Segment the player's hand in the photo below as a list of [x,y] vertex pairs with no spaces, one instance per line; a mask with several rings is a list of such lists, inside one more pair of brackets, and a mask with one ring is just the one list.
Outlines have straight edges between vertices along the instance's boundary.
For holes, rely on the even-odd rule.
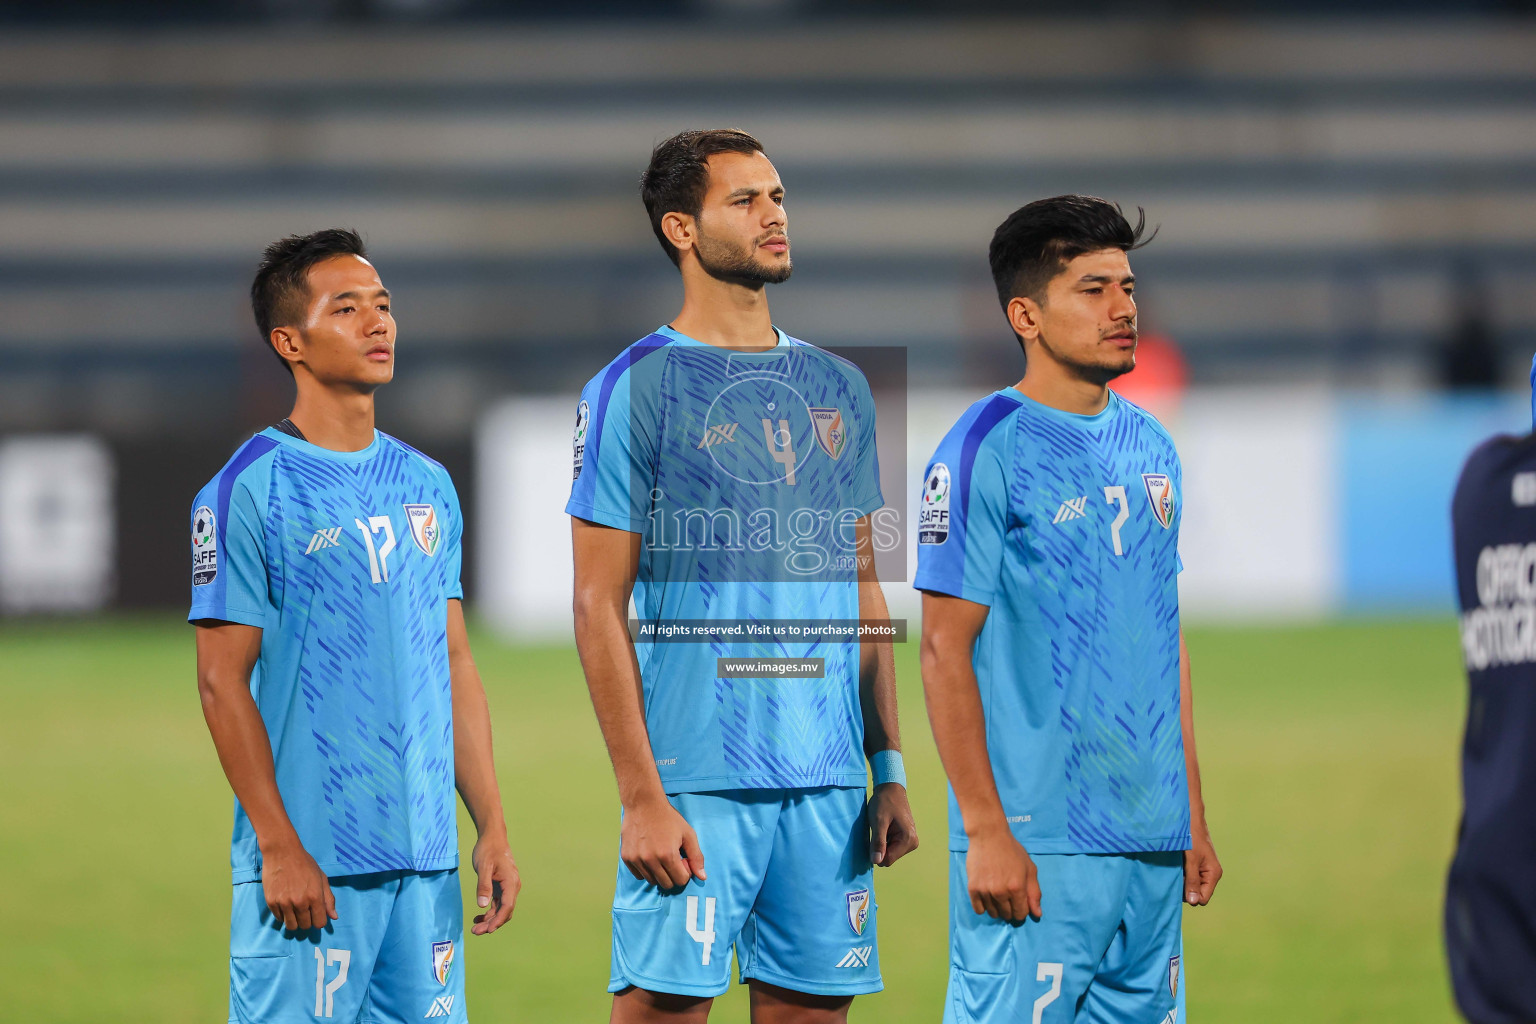
[[1041,918],[1041,894],[1035,865],[1024,848],[1005,826],[970,838],[966,861],[969,893],[973,910],[1004,921],[1021,922],[1027,917]]
[[1197,831],[1192,837],[1192,847],[1184,853],[1185,888],[1184,899],[1190,906],[1202,906],[1208,904],[1216,886],[1222,876],[1223,871],[1208,832]]
[[634,877],[665,890],[681,889],[694,878],[705,880],[704,859],[695,831],[664,796],[656,800],[625,809],[621,831],[621,860]]
[[262,852],[262,881],[264,897],[269,910],[291,933],[323,928],[338,917],[334,897],[326,877],[314,860],[295,837],[293,841]]
[[477,904],[484,912],[474,917],[471,929],[473,935],[491,934],[508,921],[512,915],[521,886],[520,875],[508,843],[505,830],[492,830],[480,836],[473,849],[471,860],[477,875]]
[[870,860],[876,866],[889,866],[918,847],[919,841],[905,786],[898,783],[888,782],[874,787],[868,806],[868,818],[870,826]]

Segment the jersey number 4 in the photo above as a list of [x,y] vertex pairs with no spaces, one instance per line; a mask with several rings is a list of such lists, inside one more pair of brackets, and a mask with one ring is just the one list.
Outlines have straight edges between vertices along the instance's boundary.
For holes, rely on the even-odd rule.
[[796,468],[797,460],[787,419],[779,419],[778,430],[774,431],[771,419],[762,418],[761,423],[766,446],[771,457],[784,467],[784,481],[791,486],[796,485]]

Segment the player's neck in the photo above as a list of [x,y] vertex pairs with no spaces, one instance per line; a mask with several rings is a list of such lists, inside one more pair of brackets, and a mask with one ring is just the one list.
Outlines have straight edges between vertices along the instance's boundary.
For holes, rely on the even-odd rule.
[[1063,368],[1038,357],[1032,361],[1023,378],[1012,387],[1027,397],[1043,405],[1065,412],[1081,415],[1095,415],[1103,411],[1108,403],[1108,386],[1085,380],[1066,372]]
[[300,386],[295,406],[289,418],[309,442],[319,447],[335,451],[350,452],[360,451],[373,443],[375,431],[375,406],[373,392],[337,391],[312,382],[312,387]]
[[685,296],[682,309],[669,326],[682,334],[711,346],[750,351],[762,351],[777,345],[778,338],[772,324],[765,287],[754,288],[718,280],[691,266],[684,273]]

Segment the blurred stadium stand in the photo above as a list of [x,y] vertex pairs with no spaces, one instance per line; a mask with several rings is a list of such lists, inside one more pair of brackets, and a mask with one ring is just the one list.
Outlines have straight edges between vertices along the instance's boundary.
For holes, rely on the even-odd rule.
[[[119,602],[170,605],[184,600],[183,539],[156,522],[170,493],[177,527],[190,494],[247,432],[285,413],[291,385],[253,329],[243,295],[260,246],[279,235],[339,224],[362,229],[397,303],[401,375],[381,397],[381,425],[443,457],[468,491],[475,420],[504,394],[571,393],[611,355],[674,313],[681,289],[650,232],[634,186],[652,143],[683,127],[737,124],[762,138],[788,185],[797,276],[773,295],[776,320],[816,343],[906,345],[913,382],[954,388],[1009,379],[1022,365],[996,307],[984,261],[991,228],[1022,201],[1070,190],[1146,208],[1160,235],[1138,258],[1145,325],[1178,340],[1196,388],[1239,382],[1401,390],[1432,386],[1468,279],[1489,299],[1483,328],[1507,382],[1522,376],[1536,286],[1536,20],[1507,18],[1304,20],[1201,18],[1199,5],[1167,5],[1168,18],[1095,22],[990,16],[948,21],[761,18],[776,2],[624,5],[629,12],[715,13],[698,19],[505,23],[474,19],[521,5],[376,3],[318,5],[318,23],[285,21],[303,6],[272,1],[228,7],[229,26],[60,28],[61,11],[112,21],[115,5],[74,3],[13,7],[0,51],[0,434],[85,430],[108,439],[118,459]],[[748,44],[730,12],[749,18]]]

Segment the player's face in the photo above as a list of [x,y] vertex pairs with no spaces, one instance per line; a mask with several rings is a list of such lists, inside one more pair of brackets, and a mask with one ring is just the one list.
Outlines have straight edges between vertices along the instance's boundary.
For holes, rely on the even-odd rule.
[[1134,368],[1137,337],[1134,280],[1125,251],[1112,248],[1074,257],[1047,286],[1044,302],[1035,307],[1039,345],[1049,357],[1079,378],[1103,385]]
[[361,257],[349,255],[329,258],[314,265],[308,272],[309,301],[299,329],[303,363],[312,375],[327,383],[350,384],[369,389],[389,382],[393,377],[396,327],[391,311],[389,292],[384,288],[374,267]]
[[775,168],[764,154],[723,153],[708,157],[708,185],[700,213],[694,222],[694,250],[702,269],[719,280],[755,287],[787,280],[792,272],[783,187]]

